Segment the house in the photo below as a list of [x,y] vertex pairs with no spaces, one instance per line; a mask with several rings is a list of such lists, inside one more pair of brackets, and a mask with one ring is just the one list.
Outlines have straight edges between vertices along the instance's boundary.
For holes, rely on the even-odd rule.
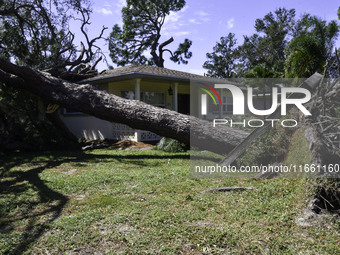
[[[80,83],[89,83],[97,86],[109,92],[127,99],[140,100],[152,105],[173,110],[185,114],[190,114],[190,108],[197,108],[199,101],[195,100],[190,100],[190,81],[194,81],[205,84],[225,83],[225,80],[217,79],[189,73],[152,66],[140,65],[131,65],[106,71],[95,77],[83,81]],[[135,130],[125,125],[106,121],[78,112],[77,113],[63,108],[61,118],[72,132],[78,137],[83,137],[88,140],[105,139],[123,140],[144,141],[155,141],[161,138],[152,132],[140,130]],[[212,110],[210,114],[203,117],[209,120],[214,118],[218,115],[232,113],[232,98],[230,93],[222,92],[221,97],[222,105],[213,105],[212,100],[209,104]],[[245,92],[247,87],[238,85]],[[197,111],[194,115],[201,117]]]

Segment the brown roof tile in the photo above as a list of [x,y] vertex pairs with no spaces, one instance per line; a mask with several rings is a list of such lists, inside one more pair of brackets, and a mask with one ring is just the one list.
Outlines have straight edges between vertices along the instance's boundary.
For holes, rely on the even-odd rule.
[[110,70],[106,70],[99,75],[93,78],[88,79],[81,82],[87,82],[104,80],[113,79],[125,79],[143,77],[174,80],[189,81],[192,79],[209,82],[214,82],[219,83],[223,82],[223,79],[213,78],[205,76],[175,70],[164,68],[152,66],[144,65],[130,65]]

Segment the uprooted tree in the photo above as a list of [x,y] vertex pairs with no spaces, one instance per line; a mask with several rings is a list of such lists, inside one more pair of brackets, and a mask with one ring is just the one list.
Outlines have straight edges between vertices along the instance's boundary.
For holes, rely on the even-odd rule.
[[[96,65],[104,56],[96,45],[97,40],[102,39],[105,27],[99,32],[97,37],[90,39],[87,33],[91,11],[89,0],[39,1],[17,0],[1,0],[0,5],[0,54],[2,65],[0,83],[0,147],[14,148],[19,147],[26,147],[32,142],[36,146],[50,140],[59,141],[61,136],[77,143],[77,138],[71,133],[60,119],[52,102],[58,102],[63,105],[59,100],[50,100],[51,97],[29,87],[36,82],[29,80],[33,77],[45,77],[44,81],[57,82],[51,77],[58,77],[60,83],[74,82],[97,75]],[[150,14],[150,31],[156,32],[149,39],[154,57],[154,62],[158,56],[159,62],[163,62],[163,52],[170,51],[164,47],[170,43],[173,39],[158,45],[160,36],[159,31],[164,23],[166,15],[171,11],[177,11],[184,7],[185,1],[173,1],[161,4],[157,7],[152,1],[141,4],[137,1],[130,1],[129,4],[138,6],[139,15]],[[191,41],[186,41],[172,56],[174,61],[185,62],[184,58],[189,58],[192,54],[186,50],[190,47]],[[84,39],[79,48],[74,44],[75,32],[68,29],[71,21],[80,23],[80,31]],[[105,115],[95,112],[100,110],[93,109],[89,112],[85,109],[80,109],[73,97],[63,99],[69,100],[68,107],[99,116]],[[25,76],[11,73],[8,69],[14,62],[19,71],[26,66],[38,71],[26,71],[22,72],[31,75]],[[109,120],[125,122],[124,118],[121,118],[110,112]],[[145,118],[144,125],[139,124],[136,118],[136,127],[144,126],[146,130],[150,123]],[[76,91],[69,90],[69,95],[80,96]],[[128,117],[129,113],[122,111],[119,115]],[[178,129],[188,130],[188,126],[183,123],[183,127]],[[71,88],[80,88],[85,87],[73,84]],[[151,5],[155,8],[149,10],[145,4]],[[126,124],[132,126],[134,122],[128,120]],[[122,106],[119,100],[116,105],[118,109]],[[188,143],[189,133],[186,138],[180,138]],[[86,98],[86,91],[82,91],[82,97]],[[55,94],[54,87],[50,89],[50,93]],[[153,22],[159,23],[156,27],[152,27]],[[42,92],[48,87],[42,86]],[[239,139],[231,139],[232,143]],[[100,97],[93,100],[101,101]],[[94,89],[89,85],[88,90]],[[18,86],[24,82],[25,86]],[[132,16],[127,13],[131,20]],[[92,101],[91,106],[95,108]]]
[[[206,121],[190,116],[185,115],[166,109],[155,107],[139,101],[124,99],[99,89],[92,85],[88,84],[81,85],[72,83],[59,78],[54,77],[48,73],[35,70],[28,67],[24,67],[13,64],[3,59],[0,59],[0,80],[7,85],[18,89],[28,91],[42,98],[46,103],[53,104],[57,104],[67,108],[86,113],[104,120],[112,121],[125,124],[133,128],[152,131],[160,135],[176,139],[186,144],[190,144],[190,129],[193,133],[191,134],[201,138],[200,142],[212,140],[216,146],[209,148],[204,148],[220,153],[227,153],[232,149],[247,136],[246,132],[229,128],[220,129],[215,132],[211,132],[211,125],[207,125]],[[194,146],[200,146],[200,144],[191,144]]]
[[[57,112],[46,106],[58,105],[95,116],[102,119],[126,124],[134,128],[152,131],[160,135],[174,138],[186,144],[190,143],[190,127],[203,139],[213,139],[219,144],[219,148],[210,148],[214,151],[227,153],[242,140],[246,137],[247,133],[227,128],[216,133],[212,134],[201,120],[164,109],[150,106],[141,102],[125,100],[89,85],[79,85],[74,82],[97,75],[95,67],[99,60],[99,49],[95,44],[97,40],[102,38],[105,26],[96,38],[90,39],[86,31],[91,11],[87,1],[83,0],[72,1],[66,0],[62,2],[36,1],[32,2],[27,0],[15,1],[1,1],[0,13],[1,29],[2,36],[0,40],[0,77],[1,91],[9,91],[6,98],[0,94],[1,101],[6,103],[14,93],[20,93],[23,98],[29,97],[32,108],[39,108],[37,102],[41,102],[41,108],[48,109],[47,116],[54,126],[61,130],[67,139],[76,140],[59,119]],[[3,108],[0,112],[0,122],[5,133],[0,140],[1,145],[17,137],[11,137],[12,127],[10,121],[17,111],[7,112],[6,108],[10,109],[21,101],[17,98],[11,101],[12,105],[2,103]],[[69,29],[67,23],[75,16],[80,23],[80,29],[85,39],[79,50],[74,44],[74,34]],[[168,9],[160,13],[157,9],[151,16],[163,24],[166,15],[171,10],[180,10],[186,1],[172,1]],[[42,117],[38,113],[34,120],[31,116],[18,124],[24,129],[30,119],[32,123],[31,131],[37,128],[36,122],[41,122]],[[14,116],[19,119],[29,113],[24,112],[21,116]],[[38,139],[39,133],[32,139]],[[154,46],[158,45],[159,36]],[[22,108],[28,108],[26,103]],[[148,13],[145,9],[143,15]]]
[[[311,104],[312,116],[306,120],[306,124],[307,128],[305,132],[305,136],[308,142],[312,157],[311,161],[316,165],[322,166],[322,169],[328,173],[323,175],[324,178],[318,180],[318,184],[315,190],[315,198],[311,203],[317,213],[321,209],[326,209],[335,212],[339,212],[340,206],[340,174],[338,170],[340,159],[340,79],[339,78],[326,79],[319,88]],[[339,51],[335,50],[336,56],[335,60],[327,65],[330,66],[337,62],[337,73],[340,74],[338,52]],[[325,73],[328,71],[326,67]]]
[[[195,141],[204,144],[214,144],[211,148],[203,148],[219,153],[225,154],[229,152],[243,140],[247,137],[247,133],[242,131],[224,127],[211,132],[211,126],[202,120],[165,109],[151,106],[139,101],[123,99],[117,96],[108,93],[88,84],[80,85],[72,82],[96,75],[95,67],[97,60],[92,66],[88,64],[99,54],[95,45],[96,40],[101,38],[104,28],[97,38],[90,40],[86,32],[85,27],[89,22],[90,11],[86,8],[82,8],[81,4],[86,1],[70,1],[76,13],[80,14],[81,30],[86,40],[86,48],[83,42],[79,51],[73,44],[74,35],[63,27],[69,16],[59,23],[53,20],[54,15],[46,15],[51,12],[43,1],[32,4],[27,1],[21,1],[6,1],[0,10],[1,22],[7,28],[1,31],[9,34],[1,40],[0,77],[0,82],[8,88],[18,91],[27,91],[39,98],[46,105],[55,104],[78,111],[106,120],[125,124],[133,128],[152,131],[162,136],[174,138],[186,144],[190,143],[190,131],[196,137]],[[22,31],[14,35],[22,38],[24,53],[13,48],[15,45],[9,43],[11,31],[16,31],[13,26],[19,26]],[[48,58],[35,54],[25,60],[25,56],[30,52],[37,51],[42,48]],[[39,66],[40,62],[49,60],[46,64]],[[11,58],[16,60],[16,64],[10,62]],[[334,86],[335,91],[339,90],[339,86]],[[337,93],[333,92],[324,95],[334,95]],[[56,23],[62,26],[49,25]],[[199,147],[201,144],[190,144]],[[203,141],[214,141],[212,143]]]

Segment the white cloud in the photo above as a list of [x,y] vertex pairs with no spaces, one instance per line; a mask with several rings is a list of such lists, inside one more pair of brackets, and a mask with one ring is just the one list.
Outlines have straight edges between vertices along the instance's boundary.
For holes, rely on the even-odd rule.
[[195,12],[195,18],[193,18],[189,19],[189,22],[193,24],[200,24],[205,23],[210,21],[211,19],[209,18],[210,14],[201,10],[202,11],[199,11]]
[[234,27],[234,18],[232,18],[227,21],[227,25],[228,29],[230,29]]
[[173,12],[172,10],[168,16],[166,16],[165,20],[164,25],[168,25],[169,21],[171,23],[177,23],[177,25],[181,25],[183,23],[179,23],[179,19],[181,18],[183,13],[187,10],[188,6],[185,6],[183,9],[178,12]]
[[208,13],[201,10],[199,11],[197,11],[196,14],[197,16],[206,17],[204,16],[209,16],[209,14]]
[[170,13],[165,19],[165,23],[170,22],[177,22],[179,20],[180,16],[180,15],[179,13],[171,12]]
[[188,8],[188,6],[185,6],[183,9],[178,12],[169,12],[171,13],[167,16],[166,16],[162,31],[163,35],[166,36],[177,36],[186,35],[190,33],[182,30],[182,27],[186,24],[182,18],[184,14]]
[[104,3],[104,7],[106,7],[111,8],[112,6],[109,2],[105,1]]
[[[116,2],[114,6],[114,12],[115,16],[117,16],[119,20],[118,19],[117,24],[121,27],[123,26],[122,15],[121,11],[124,6],[125,8],[126,4],[126,0],[117,0],[114,2]],[[105,3],[105,4],[110,5],[110,3],[106,2]]]
[[95,12],[100,13],[104,15],[113,15],[113,13],[110,9],[106,8],[102,7],[104,8],[99,9],[95,9]]
[[148,58],[152,58],[152,56],[150,52],[149,51],[145,51],[143,54],[144,56]]
[[187,35],[190,33],[187,31],[177,31],[179,32],[174,32],[173,35],[176,36],[182,36]]
[[201,24],[201,22],[200,22],[196,19],[189,19],[189,22],[195,24]]
[[117,8],[120,8],[121,9],[126,6],[126,1],[124,0],[118,0],[117,5],[116,3]]
[[126,6],[126,1],[124,0],[119,0],[116,2],[115,13],[116,15],[121,16],[121,12],[122,8]]
[[208,17],[202,17],[200,18],[201,22],[202,23],[209,22],[211,19]]

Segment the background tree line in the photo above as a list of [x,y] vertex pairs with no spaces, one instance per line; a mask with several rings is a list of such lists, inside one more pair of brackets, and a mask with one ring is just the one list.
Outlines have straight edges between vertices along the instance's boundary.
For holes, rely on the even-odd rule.
[[339,27],[336,21],[327,22],[320,18],[309,14],[305,14],[300,18],[296,18],[296,13],[295,9],[278,8],[273,12],[269,13],[260,19],[256,19],[254,27],[256,31],[253,35],[243,35],[244,41],[241,45],[238,45],[234,34],[230,33],[219,40],[213,48],[213,52],[207,54],[207,61],[202,65],[207,71],[207,76],[222,78],[242,77],[263,78],[297,78],[308,77],[315,72],[323,73],[326,64],[333,63],[329,67],[327,75],[334,75],[334,70],[338,68],[338,64],[336,53],[334,49],[334,45],[339,33]]

